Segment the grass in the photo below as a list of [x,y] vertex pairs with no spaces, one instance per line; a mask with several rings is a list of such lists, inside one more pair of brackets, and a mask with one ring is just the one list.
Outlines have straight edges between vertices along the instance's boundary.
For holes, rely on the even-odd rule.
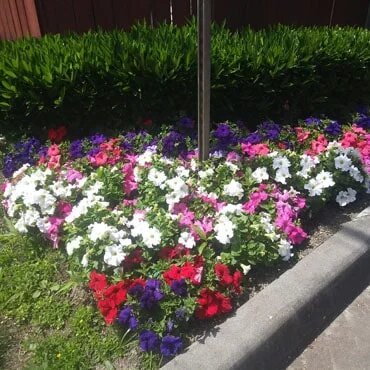
[[[75,266],[70,266],[65,255],[59,251],[46,246],[44,240],[22,236],[2,230],[0,237],[0,368],[9,369],[88,369],[143,368],[147,369],[159,367],[158,358],[144,355],[136,350],[137,342],[134,335],[106,325],[96,308],[90,293],[86,289],[86,275]],[[74,275],[69,270],[78,271]]]

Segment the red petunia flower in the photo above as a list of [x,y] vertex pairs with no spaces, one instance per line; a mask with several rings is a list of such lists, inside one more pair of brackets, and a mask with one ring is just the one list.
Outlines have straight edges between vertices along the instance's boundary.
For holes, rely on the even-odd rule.
[[210,290],[209,288],[205,288],[200,291],[200,297],[197,299],[197,303],[201,306],[195,311],[195,316],[200,319],[205,319],[209,318],[225,313],[232,311],[232,306],[229,298],[219,292]]
[[67,134],[67,130],[65,126],[61,126],[55,129],[53,128],[48,131],[48,137],[51,142],[59,144]]
[[116,305],[114,300],[110,298],[107,299],[99,300],[97,304],[98,308],[104,317],[106,324],[111,325],[117,317],[118,312],[117,305]]
[[233,282],[233,278],[231,274],[230,273],[229,268],[225,265],[221,263],[217,263],[214,267],[215,272],[217,277],[222,285],[224,286],[228,286],[232,284]]
[[116,305],[117,306],[118,306],[127,300],[127,290],[128,286],[127,282],[123,281],[120,282],[114,285],[109,286],[104,292],[104,296],[109,299],[112,299]]
[[106,276],[104,274],[100,274],[95,271],[92,271],[90,275],[90,277],[89,288],[93,290],[95,292],[102,292],[108,285]]
[[126,256],[123,262],[123,267],[126,271],[130,271],[133,267],[145,261],[144,260],[143,256],[142,258],[143,250],[139,248],[137,248],[131,252],[128,256]]
[[173,281],[181,279],[183,277],[182,274],[182,268],[176,265],[171,265],[171,266],[168,270],[163,273],[163,277],[167,284],[170,285]]
[[240,294],[242,290],[241,287],[241,285],[243,277],[242,273],[238,270],[236,270],[233,275],[233,283],[232,281],[233,287],[234,289],[237,294]]

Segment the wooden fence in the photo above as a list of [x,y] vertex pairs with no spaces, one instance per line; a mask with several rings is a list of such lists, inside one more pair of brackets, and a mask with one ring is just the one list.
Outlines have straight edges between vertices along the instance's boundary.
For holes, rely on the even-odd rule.
[[[84,32],[91,29],[103,28],[108,30],[115,28],[129,29],[135,22],[145,19],[148,23],[154,25],[159,22],[165,21],[182,26],[191,17],[196,14],[196,0],[0,0],[0,39],[13,39],[23,36],[37,36],[48,33]],[[225,22],[232,29],[237,29],[249,25],[255,28],[260,28],[277,23],[301,25],[351,25],[364,26],[366,19],[370,0],[238,0],[211,0],[212,4],[212,18],[217,22]]]

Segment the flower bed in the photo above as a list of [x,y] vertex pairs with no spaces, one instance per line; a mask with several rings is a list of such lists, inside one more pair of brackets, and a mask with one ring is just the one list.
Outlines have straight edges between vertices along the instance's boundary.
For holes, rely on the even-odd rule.
[[204,320],[228,313],[233,309],[234,300],[247,284],[246,274],[255,265],[269,265],[282,259],[287,261],[294,255],[294,248],[308,237],[300,225],[301,216],[308,210],[315,210],[334,199],[341,207],[355,201],[359,192],[370,191],[370,138],[368,117],[359,114],[348,126],[334,121],[311,118],[301,122],[297,128],[281,126],[272,122],[264,122],[256,132],[248,133],[242,124],[223,123],[216,126],[212,134],[212,158],[204,163],[198,161],[195,147],[194,122],[187,118],[180,120],[177,127],[155,136],[145,132],[131,133],[111,138],[99,134],[81,140],[63,141],[67,131],[62,127],[49,132],[50,142],[44,147],[37,139],[29,139],[17,144],[4,161],[4,174],[9,179],[3,186],[3,203],[18,232],[42,234],[54,248],[64,248],[70,258],[75,259],[89,272],[89,287],[106,322],[137,332],[142,351],[158,351],[164,356],[173,356],[181,351],[189,320]]

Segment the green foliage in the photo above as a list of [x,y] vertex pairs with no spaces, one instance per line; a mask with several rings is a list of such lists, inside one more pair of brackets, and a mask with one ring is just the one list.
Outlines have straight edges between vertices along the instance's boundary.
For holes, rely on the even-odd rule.
[[[47,326],[53,328],[59,328],[63,326],[64,319],[69,314],[70,306],[66,300],[65,295],[55,296],[55,281],[59,274],[58,270],[63,264],[63,259],[60,253],[50,253],[39,259],[40,255],[36,244],[35,252],[31,249],[35,247],[30,238],[22,238],[15,236],[1,236],[0,239],[3,244],[0,255],[0,311],[2,315],[10,317],[21,322],[30,322],[42,326]],[[23,248],[19,248],[20,242]]]
[[124,334],[117,335],[112,328],[107,328],[101,319],[91,307],[79,307],[70,318],[68,331],[64,333],[59,332],[51,335],[45,339],[41,339],[38,343],[34,340],[28,344],[28,348],[34,355],[31,364],[47,369],[90,369],[93,364],[99,364],[124,354],[123,352],[131,349],[132,340],[130,336]]
[[[0,119],[3,131],[15,124],[21,128],[37,128],[66,123],[78,130],[93,130],[97,127],[119,127],[140,123],[146,118],[153,118],[155,122],[172,119],[180,112],[196,115],[196,28],[194,22],[182,28],[162,25],[154,29],[144,25],[134,26],[131,31],[93,32],[82,35],[49,35],[39,39],[28,39],[0,43]],[[212,110],[214,119],[219,120],[225,117],[257,118],[276,117],[291,119],[316,112],[337,113],[339,105],[360,103],[369,99],[370,66],[370,32],[364,29],[344,28],[296,28],[281,26],[259,31],[246,29],[236,34],[220,26],[214,26],[212,44]]]
[[[104,364],[105,368],[114,368],[111,362],[120,357],[124,357],[128,351],[132,351],[136,345],[133,334],[121,332],[106,326],[97,310],[90,305],[90,296],[84,289],[81,282],[85,282],[77,267],[72,267],[77,272],[71,277],[67,272],[70,268],[64,255],[57,251],[45,248],[45,244],[32,238],[9,233],[0,235],[0,368],[7,365],[7,353],[15,343],[10,340],[10,335],[6,323],[12,320],[18,324],[23,324],[19,327],[20,337],[24,331],[27,335],[21,339],[23,349],[30,354],[30,359],[26,368],[33,369],[90,369],[99,364]],[[135,365],[140,361],[140,355],[135,353]]]

